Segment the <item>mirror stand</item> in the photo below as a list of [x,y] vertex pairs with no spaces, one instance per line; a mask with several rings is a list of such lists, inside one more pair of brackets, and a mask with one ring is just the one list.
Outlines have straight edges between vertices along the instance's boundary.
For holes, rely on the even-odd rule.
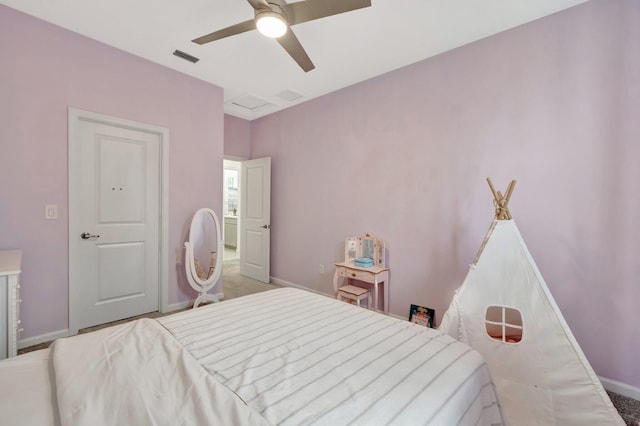
[[[185,266],[187,279],[192,288],[200,293],[194,303],[193,309],[197,308],[200,304],[208,302],[219,302],[217,295],[207,293],[216,284],[220,277],[222,272],[222,263],[223,244],[220,223],[218,217],[212,209],[208,208],[202,208],[195,213],[192,220],[189,233],[189,241],[184,243],[185,251]],[[203,251],[210,253],[210,264],[205,273],[197,257],[197,253]],[[215,247],[196,247],[196,243],[203,245],[208,241],[211,245],[211,241],[215,241]],[[212,233],[215,225],[215,239],[205,233]]]

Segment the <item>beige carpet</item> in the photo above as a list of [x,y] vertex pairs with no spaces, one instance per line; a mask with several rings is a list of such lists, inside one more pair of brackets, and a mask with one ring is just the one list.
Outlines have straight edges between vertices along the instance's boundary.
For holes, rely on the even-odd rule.
[[226,300],[242,296],[269,290],[281,287],[278,285],[264,283],[241,275],[240,273],[239,260],[234,260],[224,262],[223,271],[223,282],[224,300]]

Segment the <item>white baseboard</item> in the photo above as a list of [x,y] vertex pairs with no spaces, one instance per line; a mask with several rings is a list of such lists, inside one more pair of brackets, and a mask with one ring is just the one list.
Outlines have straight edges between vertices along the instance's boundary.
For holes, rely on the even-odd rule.
[[[187,308],[192,307],[196,299],[191,299],[186,301],[180,302],[174,304],[168,305],[167,310],[166,312],[162,312],[168,314],[175,311],[182,310]],[[222,292],[221,292],[213,294],[220,300],[224,300],[224,293]]]
[[69,337],[69,329],[65,329],[48,333],[19,340],[17,346],[18,349],[22,349],[31,346],[50,341],[54,340],[58,338]]
[[602,377],[599,378],[604,388],[609,391],[640,401],[640,388],[636,387],[614,380]]
[[409,318],[398,315],[390,313],[387,314],[387,315],[400,320],[407,321],[409,320],[407,319]]
[[195,301],[195,299],[191,299],[186,301],[171,304],[167,306],[167,311],[162,313],[170,313],[175,311],[184,309],[192,306]]
[[286,287],[290,287],[297,288],[303,290],[312,292],[321,295],[329,297],[333,297],[332,295],[307,287],[289,282],[272,276],[270,278],[270,282],[279,285]]

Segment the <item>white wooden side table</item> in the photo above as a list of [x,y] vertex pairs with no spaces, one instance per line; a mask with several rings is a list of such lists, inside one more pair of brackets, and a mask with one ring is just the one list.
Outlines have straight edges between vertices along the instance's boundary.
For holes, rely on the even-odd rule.
[[356,266],[352,260],[347,261],[334,264],[336,268],[333,279],[334,292],[337,294],[338,290],[338,284],[339,278],[350,280],[356,280],[368,283],[374,285],[374,310],[379,311],[379,285],[383,283],[383,312],[388,314],[389,302],[389,268],[379,266],[375,265],[371,267],[362,267]]
[[11,357],[17,355],[17,342],[21,331],[19,315],[20,309],[20,281],[22,252],[19,250],[2,250],[0,253],[0,359]]

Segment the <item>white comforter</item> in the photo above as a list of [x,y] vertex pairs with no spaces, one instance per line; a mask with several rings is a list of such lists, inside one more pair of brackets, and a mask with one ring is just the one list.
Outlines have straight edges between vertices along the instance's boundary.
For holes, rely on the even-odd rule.
[[302,290],[283,288],[228,301],[159,319],[194,357],[221,383],[236,393],[252,408],[273,424],[292,425],[461,425],[502,425],[502,418],[487,365],[475,350],[440,332]]
[[279,424],[374,425],[378,424],[481,425],[502,424],[502,418],[486,364],[476,351],[439,332],[308,292],[292,289],[279,289],[215,304],[155,320],[141,320],[58,341],[49,350],[0,362],[0,423],[16,425],[254,425]]
[[66,339],[57,340],[52,347],[52,354],[56,393],[60,418],[62,425],[240,425],[259,425],[268,424],[261,416],[246,406],[235,394],[212,378],[174,338],[154,320],[145,319]]

